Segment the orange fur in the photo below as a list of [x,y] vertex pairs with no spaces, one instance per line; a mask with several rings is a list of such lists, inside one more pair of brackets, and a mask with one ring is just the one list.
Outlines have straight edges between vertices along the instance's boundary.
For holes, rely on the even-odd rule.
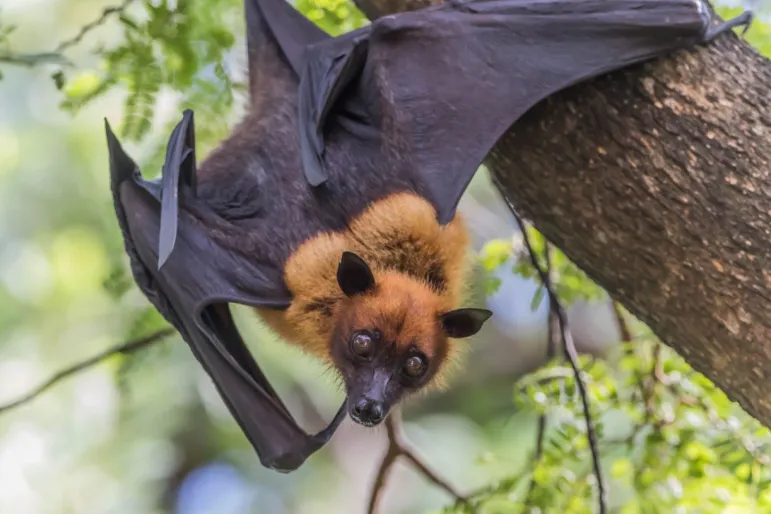
[[[287,260],[284,276],[294,299],[287,311],[257,309],[262,318],[284,339],[328,362],[330,339],[336,323],[344,312],[356,328],[378,328],[386,339],[398,345],[416,344],[429,358],[450,359],[455,346],[439,333],[438,314],[458,308],[464,291],[469,238],[460,214],[444,227],[437,222],[435,209],[424,199],[411,193],[398,193],[376,202],[350,223],[347,230],[320,234],[302,244]],[[377,287],[373,293],[350,299],[341,292],[336,279],[337,267],[343,251],[352,251],[362,257],[372,269]],[[434,382],[441,382],[440,375]],[[444,280],[429,280],[440,277]]]

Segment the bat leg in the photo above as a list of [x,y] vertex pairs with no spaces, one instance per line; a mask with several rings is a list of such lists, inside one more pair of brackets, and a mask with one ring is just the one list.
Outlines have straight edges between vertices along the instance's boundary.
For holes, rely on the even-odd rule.
[[717,25],[710,27],[706,32],[704,36],[704,42],[710,42],[720,35],[736,27],[745,26],[741,34],[742,36],[746,33],[754,19],[755,15],[753,11],[748,10],[732,19],[724,21]]

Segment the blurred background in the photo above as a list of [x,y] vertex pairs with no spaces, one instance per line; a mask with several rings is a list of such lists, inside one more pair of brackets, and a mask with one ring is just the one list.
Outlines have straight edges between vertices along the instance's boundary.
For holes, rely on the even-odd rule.
[[[124,145],[149,177],[158,174],[158,156],[184,105],[196,110],[200,155],[204,155],[242,113],[245,94],[235,86],[211,106],[204,80],[225,72],[234,85],[244,80],[243,30],[240,1],[215,2],[202,0],[201,16],[218,16],[219,37],[236,39],[230,48],[200,65],[186,95],[165,86],[154,92],[155,101],[140,105],[148,122],[127,120],[126,88],[115,88],[74,109],[72,105],[92,94],[106,71],[98,50],[122,44],[126,36],[115,20],[109,20],[63,52],[75,66],[65,67],[54,58],[34,66],[0,61],[0,398],[0,405],[18,398],[56,372],[119,343],[151,333],[165,325],[131,281],[109,191],[104,117],[114,126],[131,124],[138,136]],[[138,353],[116,356],[61,383],[24,406],[0,414],[0,514],[126,514],[363,513],[379,459],[385,450],[385,430],[359,427],[346,420],[329,445],[291,475],[264,470],[206,376],[182,340],[176,334]],[[476,303],[494,309],[495,317],[469,345],[466,364],[453,376],[448,391],[411,399],[404,409],[405,431],[426,462],[465,492],[506,476],[521,466],[533,448],[536,413],[514,406],[514,381],[545,362],[547,303],[531,308],[537,284],[502,266],[494,272],[501,286],[493,295],[485,297],[485,271],[478,265],[474,287]],[[292,411],[310,431],[322,427],[333,415],[343,396],[324,367],[275,339],[243,308],[236,308],[239,326],[252,351]],[[0,47],[30,55],[54,49],[113,4],[100,0],[0,0],[0,28],[16,25]],[[459,207],[473,228],[475,251],[511,243],[516,225],[482,169]],[[379,507],[383,513],[416,513],[439,509],[451,498],[400,462],[391,474]],[[604,355],[619,338],[615,317],[606,297],[573,303],[570,312],[574,336],[582,351]],[[347,30],[353,16],[348,10],[328,19],[307,0],[302,8],[328,27]],[[143,8],[127,11],[141,20]]]

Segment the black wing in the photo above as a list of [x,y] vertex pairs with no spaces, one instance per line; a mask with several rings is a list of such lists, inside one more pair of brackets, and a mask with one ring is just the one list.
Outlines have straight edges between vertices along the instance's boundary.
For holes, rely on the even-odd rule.
[[[300,131],[305,176],[311,185],[323,184],[328,176],[325,158],[325,142],[345,139],[349,148],[371,146],[373,132],[379,134],[379,147],[393,146],[395,151],[383,152],[379,165],[411,176],[435,206],[441,224],[452,220],[459,200],[480,164],[503,133],[533,105],[558,91],[584,80],[682,48],[711,40],[719,34],[751,20],[750,12],[715,27],[707,4],[701,0],[455,0],[441,6],[383,17],[364,29],[308,46],[300,87]],[[277,0],[260,0],[264,5]],[[361,171],[368,170],[363,161]]]
[[[110,158],[111,184],[115,209],[135,280],[150,301],[180,333],[211,378],[222,398],[257,452],[263,466],[286,472],[298,468],[306,458],[326,443],[344,417],[345,412],[342,406],[331,424],[317,435],[309,435],[300,428],[267,380],[240,337],[229,310],[228,303],[274,308],[287,308],[291,296],[284,286],[282,271],[252,258],[246,258],[220,243],[211,235],[218,222],[216,215],[196,200],[193,114],[187,110],[169,140],[161,182],[143,180],[135,163],[127,156],[107,123],[106,128]],[[165,254],[163,267],[158,266],[160,253]]]

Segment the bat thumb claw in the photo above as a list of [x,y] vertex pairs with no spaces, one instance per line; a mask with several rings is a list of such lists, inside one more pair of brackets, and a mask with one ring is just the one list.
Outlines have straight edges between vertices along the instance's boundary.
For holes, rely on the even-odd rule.
[[164,248],[163,247],[159,253],[159,255],[157,268],[159,272],[163,266],[167,261],[170,254],[170,249]]

